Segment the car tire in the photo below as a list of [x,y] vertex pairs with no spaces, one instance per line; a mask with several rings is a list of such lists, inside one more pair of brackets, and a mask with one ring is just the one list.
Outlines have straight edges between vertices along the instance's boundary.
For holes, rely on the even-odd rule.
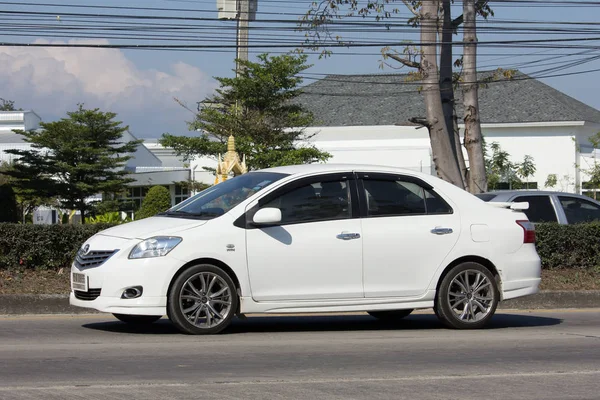
[[203,264],[188,268],[176,278],[168,295],[168,315],[173,324],[181,331],[188,334],[217,334],[227,327],[238,309],[238,298],[235,284],[229,275],[221,269],[213,265]]
[[389,321],[398,320],[406,317],[412,313],[415,309],[405,309],[403,310],[377,311],[369,311],[368,314],[380,320],[385,321]]
[[447,326],[456,329],[475,329],[482,328],[494,316],[499,300],[499,292],[495,277],[489,270],[480,264],[473,262],[466,262],[453,267],[444,277],[436,294],[435,305],[436,316]]
[[113,313],[113,316],[119,320],[126,323],[136,325],[145,325],[153,323],[159,320],[162,316],[135,315],[123,314],[119,314]]

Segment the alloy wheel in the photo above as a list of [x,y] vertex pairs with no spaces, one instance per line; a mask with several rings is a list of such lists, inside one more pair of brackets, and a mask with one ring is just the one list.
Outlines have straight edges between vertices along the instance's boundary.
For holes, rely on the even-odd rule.
[[458,273],[452,280],[449,286],[447,297],[447,301],[450,309],[460,321],[467,323],[472,323],[480,321],[484,319],[492,312],[495,301],[496,292],[492,283],[488,277],[480,271],[471,269]]
[[230,287],[222,277],[212,272],[207,271],[197,273],[188,278],[182,286],[179,296],[179,304],[181,312],[190,323],[198,328],[207,329],[216,327],[228,319],[229,314],[232,312],[232,295]]

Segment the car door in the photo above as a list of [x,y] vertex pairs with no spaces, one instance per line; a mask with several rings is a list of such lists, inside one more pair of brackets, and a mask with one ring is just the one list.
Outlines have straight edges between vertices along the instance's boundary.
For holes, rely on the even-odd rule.
[[264,207],[281,209],[282,221],[277,226],[257,227],[248,222],[246,234],[248,270],[253,300],[261,301],[336,299],[363,298],[362,277],[362,236],[358,208],[356,182],[352,174],[321,175],[292,182],[248,207],[246,221],[251,221],[255,212]]
[[458,240],[461,228],[459,216],[444,199],[432,190],[431,186],[420,180],[413,177],[387,174],[360,174],[359,191],[361,202],[362,229],[364,241],[363,254],[365,296],[369,298],[378,297],[397,297],[418,296],[426,291],[432,278]]

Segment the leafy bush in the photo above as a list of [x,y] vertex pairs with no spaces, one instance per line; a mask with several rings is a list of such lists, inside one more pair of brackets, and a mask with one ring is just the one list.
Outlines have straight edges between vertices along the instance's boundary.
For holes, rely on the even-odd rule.
[[0,222],[18,222],[19,220],[18,210],[16,198],[15,194],[10,184],[0,184]]
[[7,269],[14,268],[51,269],[57,270],[71,265],[77,251],[85,241],[96,233],[109,227],[110,225],[95,224],[91,225],[42,225],[22,224],[0,223],[0,268]]
[[138,220],[151,217],[161,212],[163,212],[171,208],[171,196],[169,190],[162,186],[153,186],[148,192],[142,203],[140,210],[135,214],[135,219]]
[[118,212],[110,212],[95,216],[96,217],[85,217],[85,224],[120,224],[124,223],[131,222],[131,218],[122,218],[121,213],[117,211]]
[[537,243],[536,247],[541,258],[544,269],[561,269],[570,268],[600,270],[600,223],[596,223],[569,225],[562,225],[554,223],[550,224],[536,224]]
[[[58,269],[70,266],[77,251],[86,240],[98,232],[113,225],[107,224],[73,225],[43,225],[0,223],[0,268]],[[574,225],[540,224],[536,225],[537,235],[537,249],[542,261],[543,269],[583,269],[600,271],[600,223]]]

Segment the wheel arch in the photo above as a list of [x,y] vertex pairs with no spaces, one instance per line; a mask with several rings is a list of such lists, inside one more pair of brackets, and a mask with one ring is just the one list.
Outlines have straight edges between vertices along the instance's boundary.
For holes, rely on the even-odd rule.
[[[239,297],[241,297],[241,289],[240,282],[237,276],[231,267],[230,267],[225,263],[219,260],[208,257],[203,258],[199,258],[188,262],[178,269],[176,273],[172,277],[168,287],[167,294],[167,299],[169,299],[172,288],[174,283],[179,276],[189,268],[196,265],[203,264],[209,264],[222,269],[232,280],[236,288],[236,292]],[[239,313],[240,302],[238,302],[238,310],[235,311]]]
[[497,284],[500,297],[501,301],[503,297],[502,284],[501,277],[496,266],[488,259],[480,256],[472,255],[468,256],[464,256],[457,259],[450,263],[443,271],[439,277],[436,284],[436,292],[438,292],[440,288],[441,283],[445,277],[451,270],[451,269],[460,264],[467,262],[474,262],[479,264],[488,269],[494,276]]

